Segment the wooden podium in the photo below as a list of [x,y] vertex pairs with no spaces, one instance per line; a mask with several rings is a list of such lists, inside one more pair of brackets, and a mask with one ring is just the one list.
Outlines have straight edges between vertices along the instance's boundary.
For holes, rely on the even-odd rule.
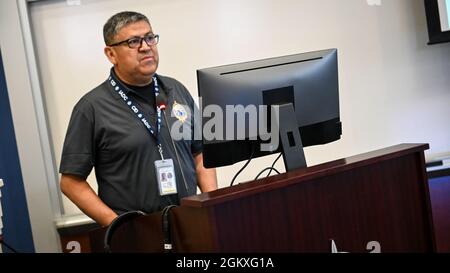
[[[391,147],[290,172],[182,199],[181,205],[171,210],[170,217],[174,248],[173,252],[189,253],[194,252],[232,253],[323,252],[328,253],[332,251],[332,243],[336,246],[335,250],[346,252],[432,252],[436,251],[429,193],[425,168],[424,151],[430,147],[426,144],[402,144]],[[113,251],[137,252],[163,252],[163,237],[161,213],[153,213],[133,220],[124,224],[116,231],[112,244]],[[98,229],[90,233],[92,251],[102,251],[105,229]]]

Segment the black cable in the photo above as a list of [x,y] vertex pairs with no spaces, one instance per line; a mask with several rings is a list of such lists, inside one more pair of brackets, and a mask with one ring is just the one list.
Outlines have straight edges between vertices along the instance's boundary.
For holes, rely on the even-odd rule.
[[120,215],[114,219],[108,227],[105,233],[104,240],[104,250],[107,254],[108,253],[112,252],[111,247],[111,243],[113,236],[114,232],[122,225],[126,222],[137,217],[138,216],[142,216],[146,215],[144,212],[140,211],[129,211]]
[[162,227],[164,238],[163,244],[164,252],[168,253],[172,252],[173,247],[171,229],[171,223],[170,216],[169,214],[171,209],[177,207],[176,205],[169,205],[162,210]]
[[[274,167],[275,163],[278,161],[282,154],[283,153],[280,153],[271,166],[271,168],[275,168]],[[270,169],[270,170],[267,176],[265,177],[269,177],[271,173],[272,169]],[[278,173],[279,175],[279,172]]]
[[163,116],[164,121],[165,119],[165,124],[167,128],[171,141],[173,147],[175,152],[176,158],[177,159],[180,170],[184,184],[185,188],[187,194],[189,194],[189,188],[187,184],[183,169],[181,165],[181,161],[179,157],[175,143],[171,135],[170,129],[167,118],[165,114],[165,110],[162,110]]
[[245,169],[252,159],[254,154],[255,148],[254,150],[254,146],[256,145],[252,144],[252,151],[250,157],[243,167],[236,173],[232,180],[230,184],[230,187],[233,186],[235,180],[240,173]]
[[165,112],[167,104],[168,99],[164,93],[158,93],[160,94],[155,97],[155,102],[162,112],[164,121],[168,131],[174,151],[175,151],[176,159],[178,163],[182,177],[185,188],[187,194],[189,194],[189,187],[186,181],[185,175],[183,169],[181,165],[181,161],[178,153],[177,148],[171,134],[169,125],[167,117]]
[[268,167],[264,169],[258,174],[254,180],[257,180],[262,173],[263,173],[267,170],[273,170],[278,174],[280,174],[280,172],[276,169],[272,167]]
[[0,241],[0,245],[2,244],[9,249],[14,253],[18,253],[18,251],[16,250],[4,241],[5,240],[1,238]]

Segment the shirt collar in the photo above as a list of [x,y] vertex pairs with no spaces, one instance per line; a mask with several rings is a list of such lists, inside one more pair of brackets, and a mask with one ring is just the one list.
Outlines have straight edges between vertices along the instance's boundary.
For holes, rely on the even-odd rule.
[[[160,75],[156,74],[157,81],[160,88],[160,92],[166,92],[167,96],[169,94],[172,89],[171,87],[167,85],[166,81]],[[124,89],[123,91],[126,93],[133,91],[127,87],[119,78],[115,72],[113,68],[111,68],[111,74],[113,74],[116,79],[116,80],[120,81],[121,85],[125,88]],[[106,82],[109,90],[110,89],[111,90],[115,99],[119,99],[122,97],[117,93],[119,92],[114,91],[112,86],[109,84],[109,80],[107,78]]]

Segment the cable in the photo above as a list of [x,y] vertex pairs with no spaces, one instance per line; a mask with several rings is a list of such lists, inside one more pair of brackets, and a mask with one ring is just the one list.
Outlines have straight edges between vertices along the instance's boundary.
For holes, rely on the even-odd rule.
[[186,181],[186,180],[183,169],[181,165],[181,161],[178,153],[177,148],[171,134],[169,125],[167,117],[165,111],[166,110],[167,98],[164,93],[160,93],[155,99],[156,99],[156,104],[160,109],[162,112],[164,121],[168,131],[174,151],[175,151],[176,158],[182,177],[186,192],[186,194],[189,194],[189,187]]
[[104,240],[104,250],[107,254],[108,253],[112,252],[111,247],[111,243],[113,236],[114,232],[122,225],[126,222],[139,216],[143,216],[147,214],[141,211],[129,211],[120,215],[112,221],[112,222],[108,227],[105,233]]
[[[271,168],[275,168],[274,167],[275,163],[278,161],[282,154],[283,153],[280,153],[271,166]],[[267,176],[265,177],[269,177],[271,173],[272,169],[270,169],[270,170]],[[279,175],[279,172],[278,173]]]
[[243,167],[236,173],[232,180],[230,184],[230,187],[233,186],[235,180],[240,173],[245,169],[252,159],[254,154],[254,149],[255,151],[254,146],[256,145],[252,144],[252,151],[250,157]]
[[173,138],[171,137],[170,128],[168,123],[167,118],[165,114],[165,110],[162,111],[167,129],[169,132],[170,138],[173,146],[180,170],[184,184],[185,188],[187,194],[189,194],[189,188],[187,184],[183,169],[181,165],[181,161],[178,154],[177,149],[174,142]]
[[162,227],[164,238],[163,244],[164,252],[168,253],[172,252],[173,247],[171,229],[171,223],[170,216],[169,214],[171,209],[177,207],[176,205],[169,205],[162,210]]
[[14,253],[18,253],[18,251],[16,250],[4,241],[3,237],[1,235],[0,238],[0,245],[2,244],[9,249]]
[[253,180],[257,180],[261,174],[265,172],[267,170],[272,170],[270,171],[274,170],[277,174],[280,174],[280,172],[276,169],[272,167],[268,167],[264,169],[256,176],[257,177]]

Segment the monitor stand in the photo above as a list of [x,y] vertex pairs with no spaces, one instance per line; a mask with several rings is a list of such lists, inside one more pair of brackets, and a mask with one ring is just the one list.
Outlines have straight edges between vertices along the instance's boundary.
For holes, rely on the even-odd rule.
[[[291,171],[295,169],[307,167],[301,138],[297,121],[292,103],[277,105],[279,107],[278,116],[276,120],[279,130],[280,137],[281,143],[281,148],[285,166],[286,171]],[[272,112],[274,112],[277,114],[272,108]]]

